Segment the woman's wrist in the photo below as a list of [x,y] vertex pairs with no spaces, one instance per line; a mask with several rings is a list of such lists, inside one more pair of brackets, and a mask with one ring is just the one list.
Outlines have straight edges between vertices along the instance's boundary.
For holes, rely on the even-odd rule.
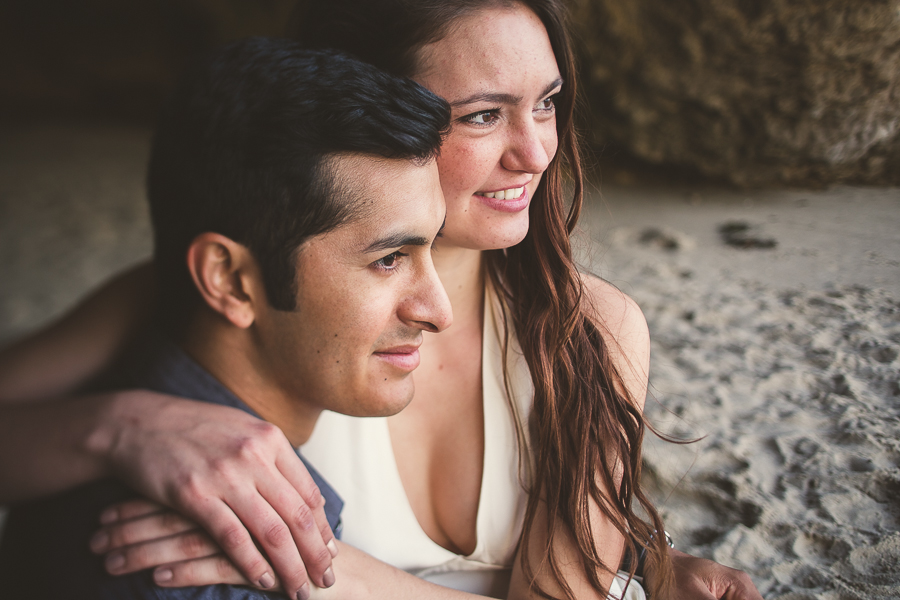
[[127,432],[132,424],[140,421],[139,401],[136,396],[140,392],[130,391],[118,391],[95,395],[93,401],[97,403],[96,417],[84,440],[83,447],[83,452],[97,462],[99,468],[107,475],[111,475],[115,470],[114,465],[116,464],[115,453],[117,449],[121,448],[123,439],[128,437]]
[[112,474],[108,456],[114,425],[108,415],[115,401],[113,395],[91,395],[33,403],[24,403],[2,407],[0,417],[0,502],[19,502],[59,491]]

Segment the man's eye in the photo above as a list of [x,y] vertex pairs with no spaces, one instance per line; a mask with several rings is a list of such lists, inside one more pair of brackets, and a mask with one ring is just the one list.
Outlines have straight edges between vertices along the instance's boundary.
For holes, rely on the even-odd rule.
[[535,109],[542,111],[550,111],[554,110],[555,106],[554,98],[552,96],[541,101],[536,105]]
[[396,269],[402,257],[408,256],[408,255],[399,251],[396,251],[374,262],[373,264],[378,270],[388,271]]

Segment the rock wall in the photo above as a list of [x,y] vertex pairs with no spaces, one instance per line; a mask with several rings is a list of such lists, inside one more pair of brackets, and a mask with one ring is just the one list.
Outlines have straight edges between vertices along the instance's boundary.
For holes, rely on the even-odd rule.
[[54,0],[35,2],[28,0],[4,0],[0,5],[0,104],[5,113],[41,118],[46,116],[107,117],[152,124],[159,106],[179,73],[193,56],[222,42],[250,35],[280,35],[294,0]]
[[[674,166],[741,185],[859,183],[900,185],[900,0],[569,0],[586,53],[583,76],[591,115],[590,138],[608,156],[617,154],[657,165]],[[78,0],[43,2],[7,0],[0,7],[0,110],[3,114],[115,116],[150,123],[176,74],[192,54],[221,42],[251,34],[280,34],[294,0]]]
[[844,181],[875,184],[900,183],[900,1],[891,0],[573,0],[575,22],[586,49],[585,78],[592,116],[591,135],[596,144],[621,149],[651,163],[680,165],[742,185],[775,184],[824,184]]

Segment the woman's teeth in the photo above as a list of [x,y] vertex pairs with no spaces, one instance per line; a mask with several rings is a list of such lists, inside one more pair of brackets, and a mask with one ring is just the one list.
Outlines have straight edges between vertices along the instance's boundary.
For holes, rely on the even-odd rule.
[[522,196],[525,188],[523,187],[519,187],[493,192],[482,192],[478,194],[488,198],[492,198],[506,200],[516,199]]

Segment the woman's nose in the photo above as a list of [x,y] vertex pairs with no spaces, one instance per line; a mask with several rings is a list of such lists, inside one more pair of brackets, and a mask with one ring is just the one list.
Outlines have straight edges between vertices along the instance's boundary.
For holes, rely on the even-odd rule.
[[507,170],[539,174],[546,170],[555,153],[557,144],[555,122],[537,123],[530,121],[520,125],[510,132],[507,147],[501,162]]

